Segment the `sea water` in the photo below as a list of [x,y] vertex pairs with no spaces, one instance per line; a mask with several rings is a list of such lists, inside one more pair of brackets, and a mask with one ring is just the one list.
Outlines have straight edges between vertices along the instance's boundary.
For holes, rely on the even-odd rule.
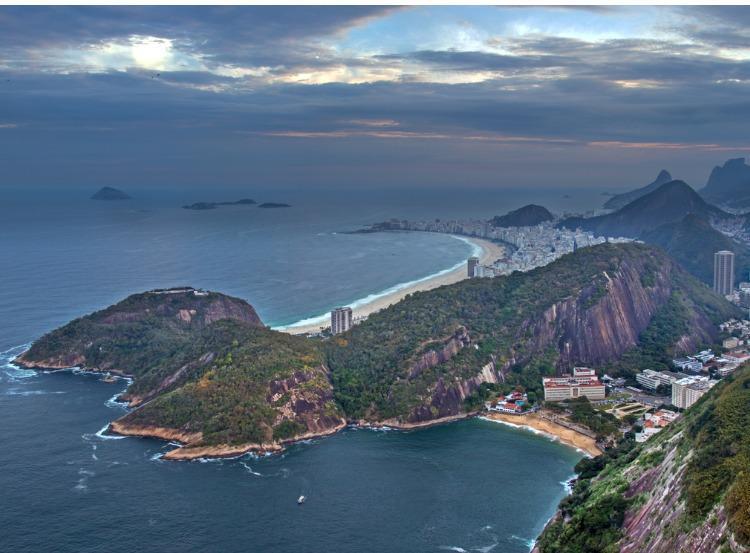
[[[113,439],[101,430],[126,411],[114,398],[127,382],[105,383],[96,375],[70,371],[39,373],[11,367],[9,360],[42,333],[135,292],[158,287],[189,285],[220,291],[249,300],[267,325],[285,325],[320,315],[336,305],[349,304],[455,266],[472,253],[472,245],[449,236],[423,233],[348,234],[361,226],[390,218],[444,218],[489,217],[531,201],[521,192],[478,192],[473,196],[433,193],[415,203],[415,194],[370,196],[363,194],[255,191],[141,191],[133,201],[108,203],[89,201],[83,190],[48,189],[42,192],[14,191],[0,207],[0,247],[5,263],[0,279],[0,550],[17,552],[232,551],[325,552],[526,551],[566,492],[564,485],[580,453],[545,438],[476,419],[413,432],[347,430],[335,436],[293,446],[282,455],[207,462],[166,462],[160,456],[173,446],[153,439]],[[258,195],[257,200],[292,203],[288,210],[229,205],[209,211],[186,211],[179,206],[196,200],[218,201]],[[556,193],[549,192],[550,208],[567,208]],[[302,493],[309,499],[300,507],[295,500]]]

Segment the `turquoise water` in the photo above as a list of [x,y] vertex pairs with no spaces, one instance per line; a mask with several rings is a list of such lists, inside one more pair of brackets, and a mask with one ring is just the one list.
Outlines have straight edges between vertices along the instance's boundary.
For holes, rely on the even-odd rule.
[[[0,248],[6,262],[0,278],[0,422],[0,550],[17,552],[232,551],[327,552],[526,551],[565,493],[564,483],[581,454],[546,438],[486,421],[474,420],[412,432],[349,430],[329,438],[294,446],[281,456],[173,464],[158,457],[171,446],[156,440],[102,437],[98,431],[125,411],[111,399],[125,384],[105,384],[96,376],[70,372],[42,373],[15,370],[6,363],[41,333],[139,290],[185,284],[218,290],[249,300],[267,324],[286,325],[457,264],[472,250],[468,244],[447,236],[414,233],[350,235],[341,232],[393,216],[486,216],[519,206],[524,196],[498,196],[493,206],[484,197],[460,202],[436,198],[414,206],[401,197],[368,199],[295,195],[257,198],[294,204],[291,210],[264,210],[237,206],[202,213],[177,208],[188,201],[235,199],[249,194],[223,195],[216,193],[173,198],[169,195],[120,204],[97,204],[76,196],[12,195],[0,208]],[[300,508],[294,500],[302,493],[310,499]]]

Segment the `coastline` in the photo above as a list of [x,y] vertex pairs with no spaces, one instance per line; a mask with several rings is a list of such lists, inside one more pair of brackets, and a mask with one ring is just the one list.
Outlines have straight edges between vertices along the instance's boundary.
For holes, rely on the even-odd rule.
[[[408,295],[420,291],[427,291],[441,286],[455,283],[468,278],[466,264],[463,262],[450,269],[411,283],[402,287],[398,285],[392,287],[393,291],[374,296],[374,300],[359,304],[360,300],[349,305],[352,309],[352,314],[355,319],[368,316],[402,300]],[[455,238],[471,244],[478,252],[481,264],[489,264],[505,255],[506,251],[504,246],[484,239],[454,235],[450,235]],[[315,333],[328,326],[327,314],[288,325],[273,327],[273,329],[291,334],[300,334]]]
[[558,441],[563,444],[577,449],[581,451],[586,455],[590,457],[595,457],[603,453],[597,445],[594,439],[569,428],[557,424],[541,417],[535,413],[523,415],[513,415],[493,412],[482,415],[483,419],[505,424],[519,428],[526,428],[541,433]]
[[191,446],[191,444],[198,443],[202,438],[202,433],[185,433],[178,430],[161,427],[148,426],[128,425],[118,420],[112,421],[108,426],[108,430],[116,434],[124,436],[158,439],[181,445],[165,453],[162,458],[168,460],[183,460],[188,461],[202,459],[213,459],[238,457],[248,453],[266,454],[283,452],[285,446],[298,442],[332,435],[347,427],[346,421],[342,420],[335,426],[319,432],[309,432],[287,440],[277,441],[266,444],[251,443],[237,444],[220,444],[201,446]]

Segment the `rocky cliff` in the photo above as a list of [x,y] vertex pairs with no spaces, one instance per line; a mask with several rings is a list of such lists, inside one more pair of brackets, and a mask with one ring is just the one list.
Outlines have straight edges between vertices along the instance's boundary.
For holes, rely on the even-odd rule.
[[750,477],[747,470],[750,465],[750,440],[745,429],[750,420],[750,367],[744,367],[717,385],[675,423],[641,446],[627,440],[598,458],[582,461],[577,468],[581,475],[571,496],[562,501],[557,517],[547,526],[536,548],[542,553],[567,553],[578,552],[665,553],[680,552],[703,553],[733,553],[748,552],[750,544]]
[[736,314],[736,309],[695,280],[661,252],[640,244],[612,245],[608,244],[584,249],[537,270],[493,279],[473,279],[413,296],[376,315],[328,345],[327,354],[338,398],[349,415],[370,420],[395,420],[408,425],[458,415],[467,409],[466,400],[486,384],[521,385],[540,392],[541,376],[561,372],[576,364],[601,366],[637,352],[643,336],[657,320],[659,329],[653,328],[661,355],[673,354],[702,343],[710,343],[716,336],[716,321]]
[[264,327],[252,306],[237,298],[190,288],[177,288],[136,294],[111,307],[76,320],[40,338],[15,361],[22,366],[52,369],[80,366],[90,370],[119,372],[135,379],[121,398],[137,408],[113,423],[113,429],[124,434],[159,437],[185,443],[179,453],[171,453],[169,458],[190,458],[203,455],[229,455],[253,449],[276,450],[287,441],[336,431],[346,423],[334,400],[328,373],[317,345],[305,339],[272,331]]

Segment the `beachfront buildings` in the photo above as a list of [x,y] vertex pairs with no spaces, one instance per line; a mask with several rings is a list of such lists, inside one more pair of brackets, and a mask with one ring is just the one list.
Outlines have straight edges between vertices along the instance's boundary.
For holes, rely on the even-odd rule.
[[734,252],[723,250],[714,253],[714,269],[713,290],[724,296],[732,294],[734,287]]
[[591,400],[600,400],[605,399],[605,386],[599,379],[593,369],[582,367],[574,367],[572,375],[563,375],[559,377],[555,377],[543,378],[544,396],[546,401],[562,401],[582,397],[586,397]]
[[350,329],[352,325],[352,309],[349,307],[336,307],[331,313],[331,332],[335,335],[346,331]]
[[677,407],[685,410],[699,400],[717,381],[711,380],[707,377],[701,376],[693,376],[680,379],[672,383],[672,404]]
[[661,385],[669,386],[684,375],[667,371],[656,371],[649,369],[647,369],[636,375],[636,380],[643,388],[653,392]]
[[467,263],[467,269],[468,277],[472,278],[476,276],[475,271],[479,263],[479,257],[473,256],[468,258]]

